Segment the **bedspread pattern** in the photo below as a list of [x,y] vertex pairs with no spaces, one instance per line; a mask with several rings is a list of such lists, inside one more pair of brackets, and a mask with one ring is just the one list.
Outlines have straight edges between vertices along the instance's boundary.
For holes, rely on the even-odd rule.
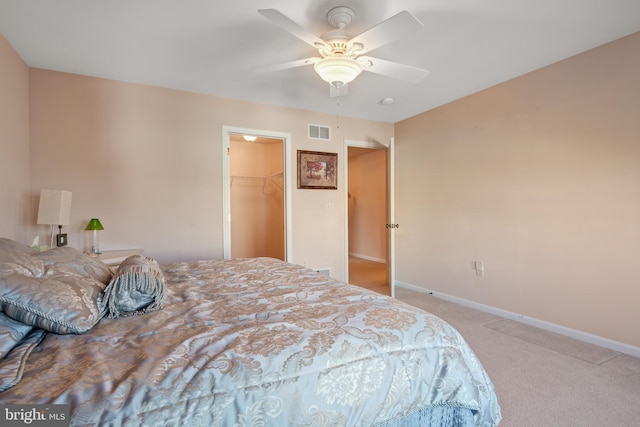
[[399,301],[340,282],[301,267],[267,258],[176,263],[162,267],[167,284],[166,304],[162,310],[138,316],[103,320],[87,334],[76,336],[48,334],[31,355],[21,383],[1,395],[5,403],[71,403],[73,425],[168,425],[239,426],[243,425],[368,426],[405,414],[421,407],[443,405],[473,409],[477,425],[489,426],[498,424],[500,412],[492,384],[481,365],[458,332],[438,318]]

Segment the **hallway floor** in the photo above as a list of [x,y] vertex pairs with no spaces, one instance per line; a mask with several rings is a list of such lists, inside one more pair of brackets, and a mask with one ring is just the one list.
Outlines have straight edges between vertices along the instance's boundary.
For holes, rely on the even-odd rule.
[[366,288],[385,295],[390,295],[390,289],[387,279],[386,264],[350,256],[349,259],[349,283],[355,285]]

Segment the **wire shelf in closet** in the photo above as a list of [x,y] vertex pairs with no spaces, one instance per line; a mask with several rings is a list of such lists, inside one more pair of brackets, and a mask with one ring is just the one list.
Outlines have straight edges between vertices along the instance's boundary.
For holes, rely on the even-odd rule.
[[281,191],[284,191],[281,185],[277,183],[274,179],[283,177],[283,173],[273,174],[275,175],[265,176],[245,176],[231,175],[231,186],[233,186],[233,182],[235,179],[248,180],[262,180],[263,184],[262,191],[264,192],[267,183],[271,183]]

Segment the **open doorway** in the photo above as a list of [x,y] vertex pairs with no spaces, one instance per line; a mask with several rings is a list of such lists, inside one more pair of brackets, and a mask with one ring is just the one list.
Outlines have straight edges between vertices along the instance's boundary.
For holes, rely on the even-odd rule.
[[291,171],[287,160],[290,156],[291,135],[287,133],[223,126],[223,133],[223,232],[223,253],[225,259],[243,257],[269,256],[287,261],[291,259],[292,250],[291,239]]
[[283,139],[233,134],[230,137],[229,156],[230,188],[231,242],[231,258],[269,257],[285,260],[285,253],[283,147]]
[[372,148],[347,145],[347,152],[348,228],[348,275],[349,283],[370,289],[382,294],[391,295],[388,255],[389,251],[389,233],[386,226],[388,213],[388,202],[389,198],[387,169],[388,161],[388,151],[386,147],[378,148]]

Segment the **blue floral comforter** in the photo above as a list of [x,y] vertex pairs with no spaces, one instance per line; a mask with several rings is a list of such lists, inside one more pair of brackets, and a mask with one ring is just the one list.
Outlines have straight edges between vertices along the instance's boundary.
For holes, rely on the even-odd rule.
[[471,410],[476,426],[497,426],[501,416],[494,387],[476,356],[458,332],[439,318],[399,301],[318,274],[306,268],[268,258],[181,262],[162,267],[168,288],[164,309],[142,315],[103,320],[84,335],[57,335],[49,332],[28,357],[20,383],[0,395],[3,403],[41,404],[66,403],[71,405],[71,425],[130,426],[154,425],[223,426],[371,426],[404,416],[422,408],[452,407]]

